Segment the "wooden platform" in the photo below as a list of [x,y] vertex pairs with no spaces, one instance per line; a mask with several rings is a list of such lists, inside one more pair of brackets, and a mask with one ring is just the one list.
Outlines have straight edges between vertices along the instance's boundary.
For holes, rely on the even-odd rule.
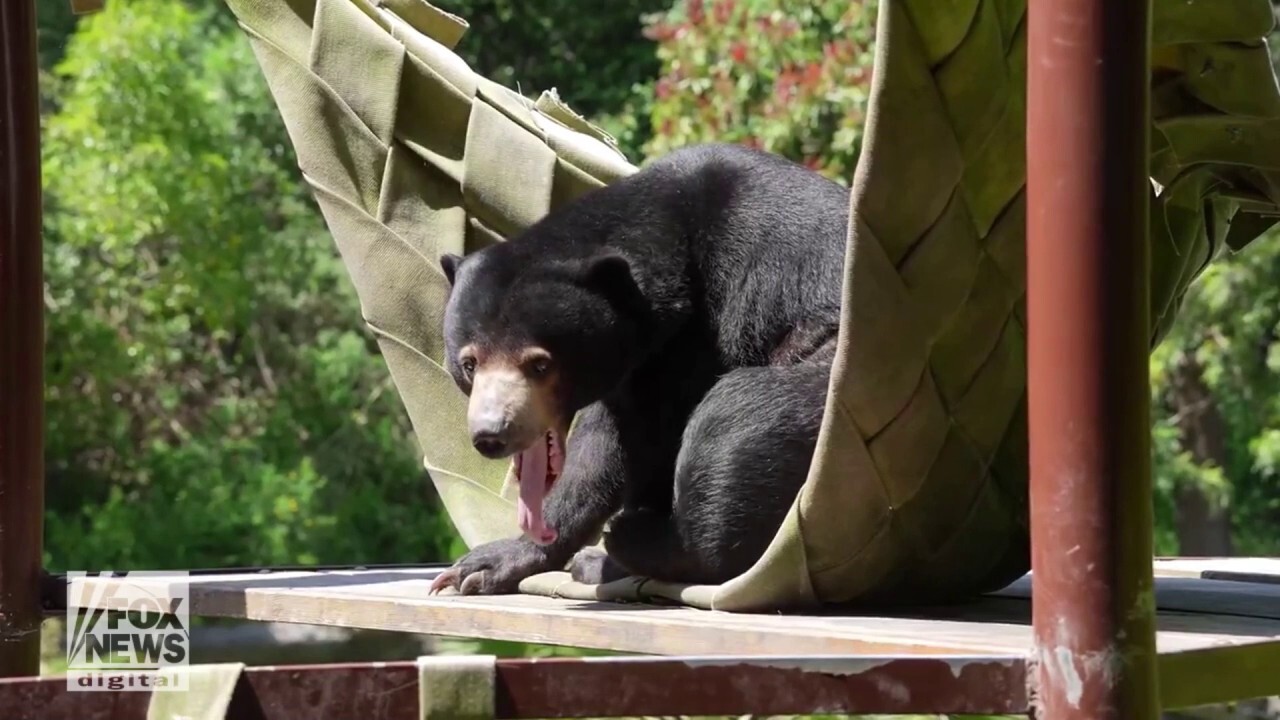
[[[575,601],[529,596],[466,597],[429,595],[427,589],[440,567],[355,570],[293,571],[195,575],[190,580],[190,612],[194,615],[305,623],[532,642],[652,654],[929,654],[933,655],[1024,654],[1031,646],[1029,576],[992,596],[966,606],[891,616],[849,614],[797,615],[741,615],[675,607]],[[1198,576],[1219,565],[1207,561],[1157,562],[1158,643],[1161,654],[1280,641],[1280,583],[1208,579]],[[1254,562],[1249,572],[1265,580],[1280,579],[1280,560]],[[100,577],[87,583],[96,598],[107,597],[115,580]],[[171,583],[160,578],[143,581],[156,597],[170,597]],[[94,599],[68,598],[72,606],[93,607]]]
[[[732,614],[679,607],[578,601],[532,596],[465,597],[428,595],[428,586],[444,566],[218,572],[200,572],[189,577],[190,615],[316,624],[561,645],[655,655],[733,658],[786,658],[785,664],[824,662],[800,656],[837,655],[867,658],[936,658],[949,663],[988,664],[998,672],[1020,672],[1032,647],[1029,576],[994,594],[964,606],[888,616],[837,612],[810,615]],[[1171,708],[1280,694],[1280,559],[1168,560],[1155,562],[1162,705]],[[121,580],[98,576],[82,583],[83,594],[66,598],[71,607],[102,608]],[[159,577],[144,580],[133,574],[128,583],[170,603],[181,586]]]

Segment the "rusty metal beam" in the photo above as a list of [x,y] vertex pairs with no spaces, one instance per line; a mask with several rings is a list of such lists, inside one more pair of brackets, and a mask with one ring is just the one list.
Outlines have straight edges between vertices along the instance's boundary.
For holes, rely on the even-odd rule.
[[[986,656],[959,658],[813,656],[796,658],[644,658],[564,659],[499,666],[506,691],[499,697],[499,712],[504,717],[538,717],[759,715],[763,716],[825,713],[866,715],[922,713],[958,714],[1010,714],[1026,712],[1025,666],[1022,658]],[[600,688],[590,702],[582,699],[582,688]]]
[[[498,718],[638,716],[643,715],[805,714],[825,711],[863,714],[886,713],[1026,714],[1030,709],[1026,680],[1027,667],[1022,658],[984,656],[969,658],[811,656],[807,657],[627,657],[580,659],[506,659],[496,661],[495,708]],[[417,719],[418,675],[414,662],[249,667],[234,694],[228,716],[244,720],[285,720],[290,718],[359,717],[363,720]],[[1161,677],[1173,679],[1160,687],[1163,707],[1173,709],[1271,696],[1280,691],[1274,668],[1280,665],[1280,642],[1259,643],[1173,653],[1160,657]],[[143,720],[149,700],[148,692],[68,692],[63,677],[0,680],[0,704],[6,720]]]
[[[565,718],[661,715],[808,714],[816,713],[891,714],[914,712],[973,714],[1026,713],[1025,668],[1022,658],[981,656],[973,658],[857,657],[759,658],[658,658],[644,657],[528,659],[499,660],[496,667],[495,706],[497,718]],[[416,720],[418,716],[418,670],[413,662],[249,668],[234,692],[227,716],[245,720],[285,720],[321,717],[358,717],[364,720]],[[69,692],[62,677],[0,681],[0,707],[7,710],[6,720],[143,720],[149,698],[148,692]]]
[[1029,404],[1035,695],[1038,716],[1050,720],[1102,719],[1149,720],[1157,716],[1152,578],[1152,490],[1149,451],[1148,230],[1149,0],[1034,0],[1028,4],[1027,229]]
[[42,380],[43,312],[39,130],[34,1],[10,0],[0,3],[0,677],[38,673],[41,619],[39,587],[42,565],[43,497],[43,384]]

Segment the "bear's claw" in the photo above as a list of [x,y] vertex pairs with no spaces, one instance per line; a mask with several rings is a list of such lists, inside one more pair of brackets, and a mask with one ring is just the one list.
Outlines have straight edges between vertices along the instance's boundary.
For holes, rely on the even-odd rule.
[[476,595],[509,594],[517,592],[519,584],[526,577],[554,569],[554,564],[540,547],[522,537],[495,541],[478,546],[455,562],[453,566],[442,572],[432,581],[429,591],[432,596],[447,588],[456,589],[460,595]]

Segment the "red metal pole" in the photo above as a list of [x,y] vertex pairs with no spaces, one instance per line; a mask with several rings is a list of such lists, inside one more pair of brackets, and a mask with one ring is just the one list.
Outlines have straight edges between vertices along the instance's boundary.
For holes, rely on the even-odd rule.
[[42,542],[44,505],[43,440],[43,311],[40,171],[35,6],[31,0],[5,0],[0,3],[0,676],[35,675],[39,672],[40,624],[39,583],[42,571]]
[[1037,716],[1051,720],[1152,720],[1157,717],[1152,578],[1152,496],[1149,425],[1148,170],[1150,0],[1031,0],[1028,4],[1028,350],[1035,686]]

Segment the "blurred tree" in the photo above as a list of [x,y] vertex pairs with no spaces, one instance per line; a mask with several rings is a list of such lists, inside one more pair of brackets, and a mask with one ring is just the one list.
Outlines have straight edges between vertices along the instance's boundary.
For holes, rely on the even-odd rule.
[[52,92],[57,110],[45,120],[47,364],[48,562],[52,567],[183,567],[234,564],[419,560],[442,557],[453,533],[436,511],[400,404],[362,326],[354,293],[308,195],[299,184],[293,154],[247,43],[220,19],[173,0],[109,2],[105,11],[82,21],[54,75]]
[[536,93],[553,87],[582,114],[592,116],[617,110],[634,97],[634,85],[653,78],[659,63],[642,33],[642,16],[668,7],[671,0],[614,0],[586,9],[578,0],[538,0],[530,3],[511,0],[435,0],[438,7],[466,18],[471,27],[457,49],[479,73],[510,87]]
[[72,11],[70,0],[63,2],[62,1],[37,2],[37,49],[40,68],[48,68],[60,60],[64,54],[67,41],[74,31],[76,18]]
[[645,116],[646,84],[660,67],[652,46],[642,34],[642,16],[668,8],[672,0],[617,0],[585,4],[579,0],[435,0],[434,5],[465,18],[471,27],[456,50],[478,73],[532,97],[552,88],[577,111],[615,135],[622,150],[634,161],[639,160],[642,143],[648,138],[648,124],[637,121]]
[[[642,17],[668,8],[672,0],[613,0],[593,5],[588,12],[579,0],[536,0],[528,3],[511,0],[435,0],[434,5],[465,18],[472,27],[456,50],[474,69],[495,81],[533,96],[553,87],[577,111],[591,118],[617,136],[621,148],[633,161],[639,159],[642,145],[648,137],[647,88],[660,67],[651,43],[642,35]],[[78,19],[71,13],[69,0],[51,0],[39,3],[38,14],[41,67],[48,68],[60,60]],[[187,7],[214,12],[217,27],[231,28],[235,23],[223,0],[186,0]]]
[[[1230,555],[1280,555],[1280,231],[1273,230],[1238,254],[1222,258],[1191,287],[1173,330],[1151,358],[1158,553],[1203,556]],[[1280,30],[1270,34],[1273,63],[1280,64]],[[1280,2],[1273,1],[1273,9],[1280,20]]]
[[1162,532],[1158,540],[1160,552],[1191,555],[1280,554],[1280,236],[1273,232],[1250,245],[1244,252],[1213,264],[1191,289],[1175,326],[1152,358],[1154,457],[1158,491],[1157,506]]
[[662,72],[654,84],[651,117],[653,137],[645,146],[646,154],[659,155],[684,145],[715,140],[753,145],[803,163],[845,184],[849,183],[859,149],[873,57],[875,3],[825,0],[797,4],[780,0],[680,0],[667,14],[652,18],[645,32],[657,42]]

